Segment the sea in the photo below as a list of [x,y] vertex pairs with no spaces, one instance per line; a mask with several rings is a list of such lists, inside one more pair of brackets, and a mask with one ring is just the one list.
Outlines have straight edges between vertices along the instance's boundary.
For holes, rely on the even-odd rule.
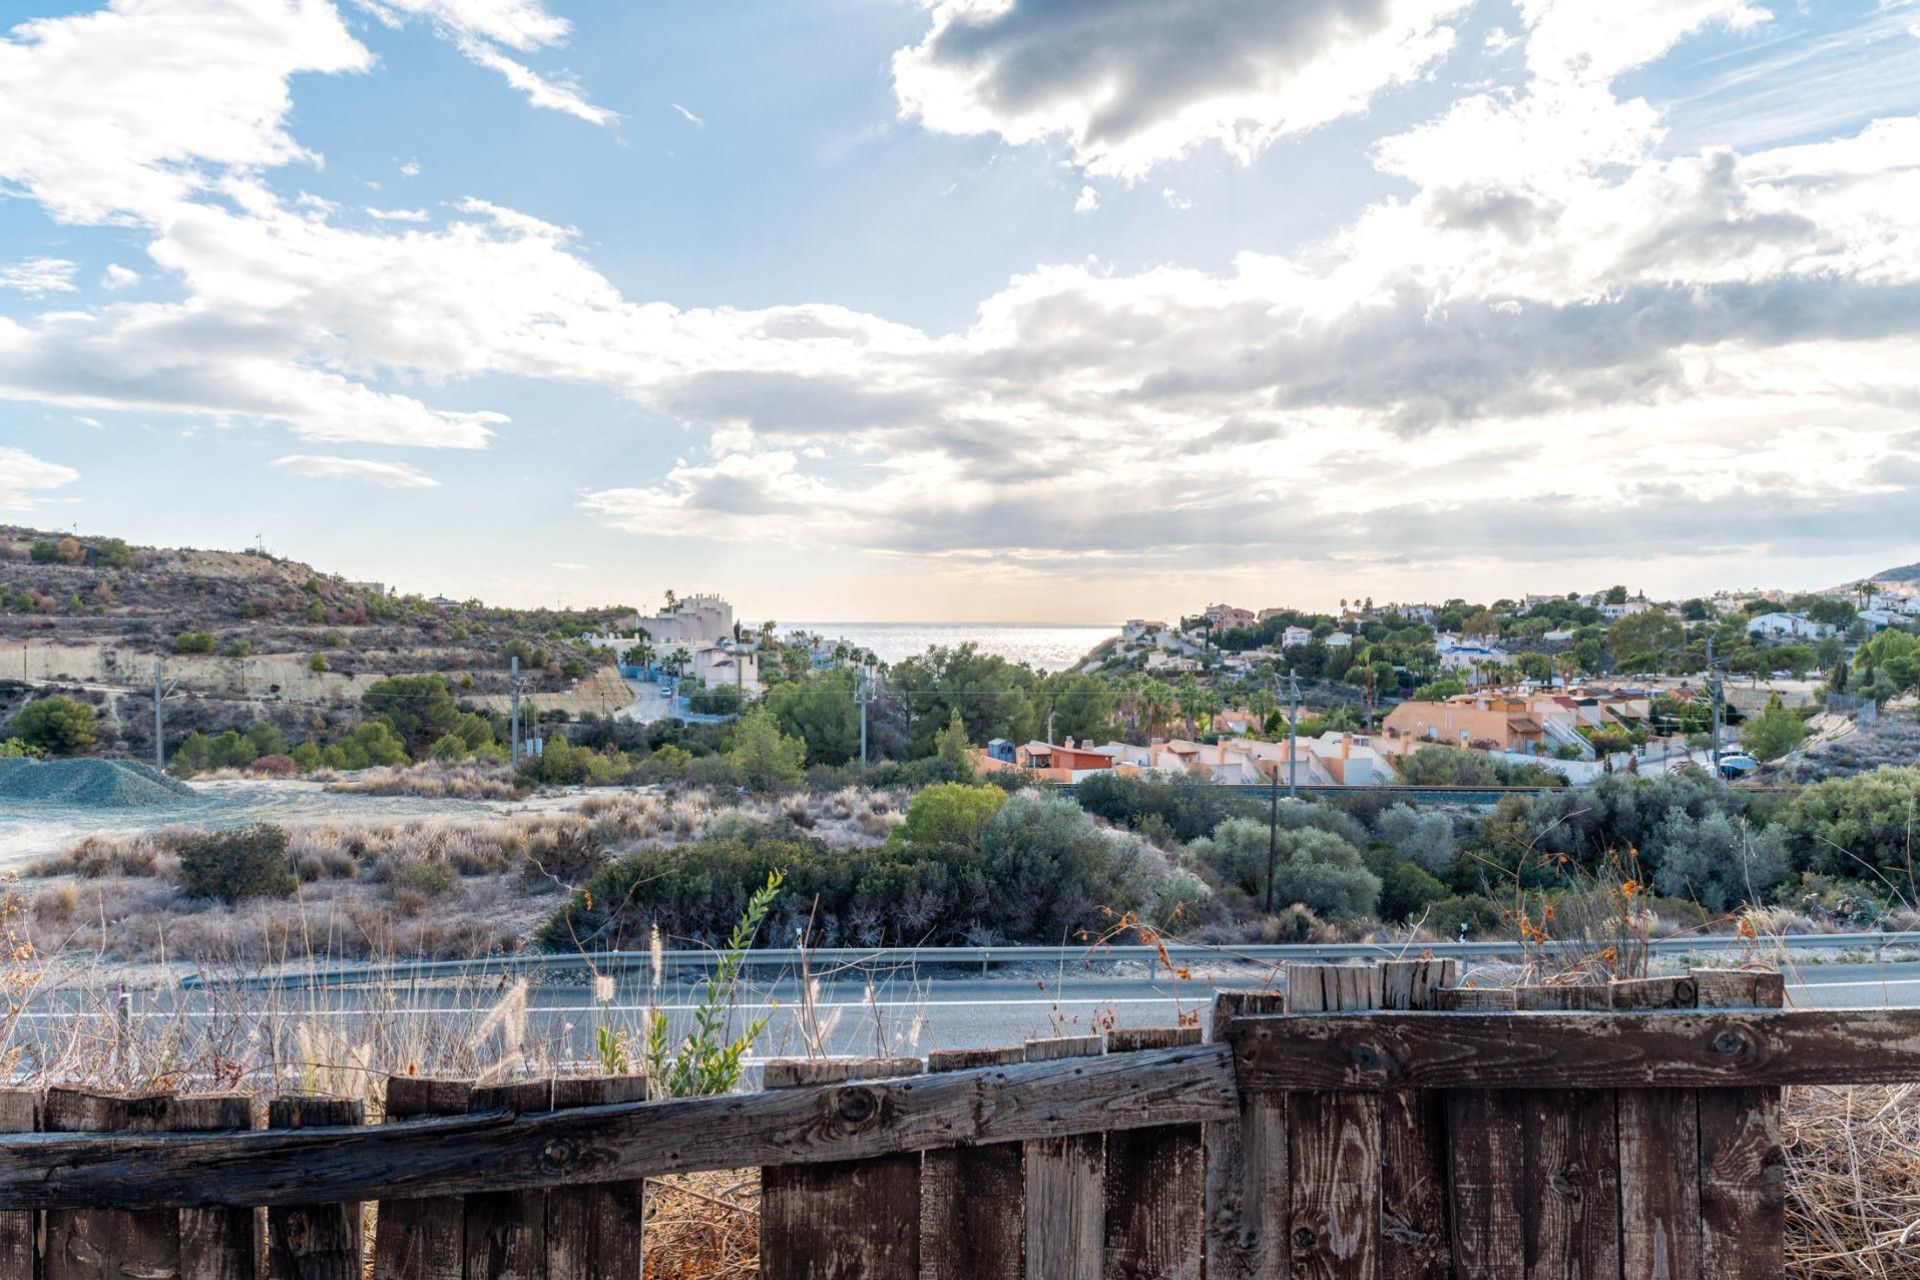
[[929,647],[955,647],[970,640],[983,652],[1052,673],[1074,668],[1098,644],[1119,634],[1118,626],[1057,625],[1004,623],[803,621],[779,624],[781,634],[797,629],[819,634],[831,644],[844,639],[851,646],[870,650],[881,660],[890,664],[925,653]]

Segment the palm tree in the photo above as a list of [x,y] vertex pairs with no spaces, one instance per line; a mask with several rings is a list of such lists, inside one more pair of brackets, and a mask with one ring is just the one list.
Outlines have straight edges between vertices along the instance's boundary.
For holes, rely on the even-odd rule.
[[1189,674],[1182,679],[1176,694],[1178,705],[1184,717],[1188,740],[1192,740],[1195,734],[1194,724],[1196,715],[1201,708],[1202,702],[1201,692],[1194,676]]
[[687,664],[693,659],[690,651],[684,646],[678,646],[668,656],[667,662],[673,667],[676,676],[684,677]]
[[1278,699],[1273,691],[1264,687],[1253,689],[1247,700],[1249,710],[1258,718],[1259,726],[1253,736],[1264,736],[1267,730],[1267,726],[1278,709]]
[[770,649],[774,646],[777,625],[774,620],[769,619],[763,622],[758,629],[759,641],[762,649]]
[[643,631],[640,636],[633,645],[629,647],[623,655],[623,660],[629,665],[642,668],[643,678],[655,655],[656,649]]

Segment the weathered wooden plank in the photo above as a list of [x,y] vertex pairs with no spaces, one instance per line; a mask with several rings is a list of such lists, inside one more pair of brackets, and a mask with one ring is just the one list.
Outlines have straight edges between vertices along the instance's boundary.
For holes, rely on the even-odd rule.
[[0,1136],[0,1210],[81,1205],[137,1208],[246,1202],[270,1205],[374,1199],[398,1200],[524,1187],[628,1181],[641,1176],[778,1163],[812,1163],[947,1146],[1030,1139],[1227,1118],[1236,1113],[1235,1071],[1228,1046],[1210,1045],[730,1096],[613,1105],[526,1116],[455,1116],[376,1125],[224,1135],[173,1134],[116,1138],[112,1143],[53,1133]]
[[1611,1008],[1611,991],[1608,985],[1585,984],[1581,985],[1532,985],[1513,988],[1514,1006],[1517,1010],[1538,1011],[1563,1011],[1567,1012],[1607,1010]]
[[[547,1249],[546,1226],[546,1193],[539,1189],[516,1189],[470,1194],[463,1201],[463,1271],[465,1280],[544,1280]],[[516,1114],[552,1111],[552,1080],[546,1079],[474,1087],[468,1097],[467,1111],[484,1112],[504,1108]]]
[[[1702,1271],[1716,1280],[1755,1280],[1783,1273],[1786,1184],[1786,1169],[1779,1122],[1780,1090],[1776,1087],[1706,1088],[1698,1094]],[[1695,970],[1693,974],[1702,1008],[1779,1008],[1785,996],[1781,975],[1772,972]]]
[[1704,1010],[1647,1013],[1383,1014],[1362,1018],[1333,1015],[1281,1019],[1258,1017],[1240,1020],[1231,1028],[1242,1087],[1259,1090],[1301,1089],[1486,1088],[1749,1087],[1759,1085],[1889,1083],[1920,1078],[1920,1009],[1748,1011]]
[[[1691,1090],[1667,1089],[1620,1089],[1616,1095],[1619,1154],[1621,1257],[1623,1276],[1667,1280],[1701,1280],[1698,1163],[1698,1121],[1696,1095]],[[1673,1009],[1694,1007],[1698,989],[1690,977],[1664,977],[1614,982],[1611,987],[1615,1009]]]
[[[1449,1140],[1447,1156],[1451,1259],[1455,1273],[1464,1280],[1522,1280],[1526,1272],[1526,1094],[1518,1089],[1443,1094]],[[1519,1008],[1524,989],[1442,989],[1438,1003],[1442,1009],[1504,1011]]]
[[[0,1280],[37,1280],[39,1269],[38,1214],[30,1209],[0,1213]],[[37,1090],[0,1090],[0,1132],[11,1133],[35,1132],[39,1129],[44,1096]]]
[[[183,1208],[179,1213],[181,1280],[257,1280],[264,1223],[263,1212],[253,1207]],[[259,1112],[254,1099],[241,1095],[188,1095],[171,1098],[165,1123],[169,1131],[252,1131],[255,1127]]]
[[[465,1228],[464,1202],[460,1195],[441,1194],[403,1197],[380,1195],[374,1256],[374,1280],[464,1280]],[[473,1088],[469,1081],[394,1076],[388,1081],[385,1099],[385,1119],[387,1126],[425,1116],[454,1115],[466,1112]],[[355,1197],[343,1194],[312,1197],[345,1202]],[[373,1133],[383,1126],[370,1129],[362,1125],[360,1132]]]
[[[642,1280],[644,1258],[645,1180],[635,1180],[553,1188],[547,1194],[547,1280]],[[557,1110],[645,1100],[647,1093],[646,1076],[567,1077],[553,1081],[553,1106]]]
[[[1615,1097],[1614,1091],[1531,1089],[1498,1096],[1518,1098],[1523,1135],[1523,1156],[1516,1170],[1522,1198],[1525,1274],[1528,1280],[1587,1280],[1594,1276],[1616,1277],[1620,1274],[1618,1172]],[[1516,989],[1516,1009],[1578,1011],[1611,1008],[1611,994],[1608,986],[1530,986]]]
[[[768,1166],[761,1173],[760,1275],[767,1280],[917,1280],[919,1270],[920,1160],[918,1153],[901,1153],[845,1162]],[[767,1063],[763,1083],[766,1089],[899,1076],[920,1067],[918,1060],[784,1060]]]
[[[1206,1274],[1210,1280],[1287,1280],[1290,1274],[1287,1110],[1283,1096],[1271,1094],[1244,1094],[1236,1118],[1208,1122],[1203,1128],[1206,1169]],[[1284,1011],[1284,995],[1277,990],[1216,992],[1210,1035],[1215,1043],[1225,1043],[1228,1024],[1235,1017]]]
[[[275,1207],[267,1212],[267,1252],[269,1280],[362,1280],[364,1273],[363,1212],[361,1203]],[[312,1126],[364,1124],[364,1105],[359,1099],[303,1096],[273,1099],[268,1106],[269,1129],[296,1129]]]
[[[1200,1125],[1190,1124],[1127,1130],[1107,1136],[1104,1182],[1105,1246],[1104,1271],[1109,1280],[1131,1280],[1142,1275],[1167,1280],[1200,1280],[1203,1264],[1205,1170]],[[1200,1028],[1115,1029],[1107,1034],[1108,1052],[1123,1053],[1201,1043]]]
[[1617,1094],[1621,1205],[1621,1242],[1623,1275],[1657,1280],[1701,1280],[1698,1121],[1696,1092],[1682,1089],[1622,1089]]
[[[1381,1207],[1380,1280],[1442,1280],[1453,1275],[1451,1237],[1448,1228],[1448,1171],[1444,1096],[1431,1091],[1393,1090],[1381,1096]],[[1431,1009],[1438,992],[1452,985],[1456,965],[1451,960],[1391,961],[1382,966],[1382,1007],[1389,1010]]]
[[1636,979],[1613,980],[1608,986],[1611,1007],[1618,1011],[1691,1008],[1696,1004],[1697,987],[1691,977],[1669,975]]
[[1620,1277],[1621,1271],[1616,1094],[1609,1090],[1520,1090],[1524,1111],[1523,1202],[1527,1280],[1588,1280],[1592,1277]]
[[[1093,1132],[1074,1136],[1028,1141],[1024,1149],[1026,1240],[1026,1275],[1032,1280],[1100,1280],[1103,1274],[1103,1207],[1104,1135]],[[1054,1062],[1100,1058],[1105,1046],[1100,1035],[1028,1041],[1024,1052],[1029,1062]]]
[[1487,1012],[1510,1011],[1516,1007],[1513,988],[1469,987],[1447,987],[1435,993],[1431,1006],[1435,1011],[1458,1012]]
[[[1024,1178],[1021,1143],[996,1143],[979,1146],[929,1149],[924,1153],[921,1174],[921,1280],[1022,1280],[1025,1274]],[[1025,1060],[1023,1047],[933,1051],[928,1058],[930,1073],[1015,1064]]]
[[1525,1157],[1524,1129],[1518,1090],[1460,1089],[1445,1094],[1449,1148],[1449,1199],[1454,1273],[1463,1280],[1509,1280],[1525,1275],[1524,1195],[1515,1173]]
[[[1290,1193],[1289,1232],[1292,1274],[1307,1280],[1372,1280],[1378,1266],[1381,1227],[1380,1108],[1377,1098],[1335,1089],[1322,1092],[1295,1092],[1288,1095]],[[1384,994],[1384,976],[1378,966],[1289,965],[1287,1014],[1378,1009]]]

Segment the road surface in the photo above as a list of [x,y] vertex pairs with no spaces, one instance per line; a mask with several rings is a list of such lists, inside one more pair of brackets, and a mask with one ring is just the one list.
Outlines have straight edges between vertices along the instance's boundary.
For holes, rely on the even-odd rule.
[[[1181,982],[1153,975],[1056,971],[1047,975],[925,976],[905,966],[864,979],[817,981],[810,1004],[794,981],[744,984],[731,1018],[736,1029],[752,1018],[768,1019],[754,1057],[797,1056],[813,1051],[856,1056],[923,1056],[930,1049],[1012,1045],[1034,1037],[1088,1033],[1113,1027],[1169,1026],[1197,1016],[1203,1024],[1213,988],[1261,984],[1263,970],[1218,971]],[[519,989],[515,980],[496,978],[477,983],[431,983],[266,994],[175,990],[134,993],[129,1016],[218,1035],[257,1021],[289,1034],[302,1023],[336,1027],[353,1042],[434,1023],[442,1034],[484,1041],[499,1034],[496,1027],[483,1029],[489,1011]],[[573,978],[553,979],[525,989],[523,1043],[558,1059],[587,1060],[600,1026],[626,1030],[637,1042],[649,1007],[667,1011],[675,1043],[688,1031],[702,991],[698,980],[672,980],[656,993],[640,975],[615,981],[610,997]],[[1788,1003],[1798,1008],[1920,1006],[1920,962],[1798,964],[1788,969]],[[100,995],[52,992],[38,998],[24,1016],[25,1029],[59,1036],[77,1020],[117,1017],[113,1002]]]

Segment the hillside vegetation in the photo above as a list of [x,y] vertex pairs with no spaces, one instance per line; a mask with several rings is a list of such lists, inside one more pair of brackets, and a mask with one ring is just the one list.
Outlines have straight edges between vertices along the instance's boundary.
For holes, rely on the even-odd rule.
[[0,720],[9,717],[29,698],[56,691],[95,706],[100,724],[96,749],[144,755],[151,751],[153,666],[161,660],[171,690],[166,709],[169,743],[191,731],[211,736],[265,722],[292,742],[344,732],[360,721],[360,704],[369,685],[385,678],[436,675],[458,697],[482,712],[506,709],[510,659],[520,657],[523,692],[544,709],[606,714],[627,704],[628,693],[602,653],[577,643],[581,635],[619,623],[630,610],[524,611],[389,593],[381,584],[353,582],[296,561],[261,553],[133,546],[115,537],[88,538],[0,525]]

